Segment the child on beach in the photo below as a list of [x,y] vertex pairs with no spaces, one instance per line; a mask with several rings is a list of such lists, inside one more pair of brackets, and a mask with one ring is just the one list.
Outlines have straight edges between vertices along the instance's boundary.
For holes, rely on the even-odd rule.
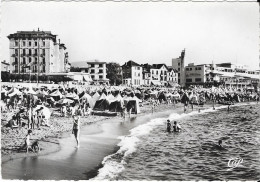
[[19,150],[26,148],[26,151],[28,154],[29,150],[30,148],[31,150],[30,136],[31,138],[32,130],[30,129],[29,128],[28,133],[24,139],[25,143],[24,144]]
[[78,112],[76,112],[73,116],[73,125],[72,134],[74,134],[77,144],[77,148],[81,147],[80,146],[79,143],[79,139],[80,125],[80,115],[79,117]]

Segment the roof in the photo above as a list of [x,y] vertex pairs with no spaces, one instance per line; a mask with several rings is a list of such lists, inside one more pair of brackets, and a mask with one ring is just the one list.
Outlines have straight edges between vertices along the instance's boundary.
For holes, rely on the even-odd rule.
[[17,31],[17,33],[11,34],[8,36],[7,36],[9,39],[14,38],[40,38],[38,37],[43,38],[49,38],[53,39],[54,42],[56,42],[56,37],[57,35],[52,34],[51,31],[39,31],[41,30],[36,31],[32,30],[34,31]]
[[72,62],[70,63],[72,67],[84,68],[88,68],[89,67],[87,61],[82,61],[78,62]]
[[123,67],[127,67],[138,66],[142,66],[137,63],[131,60],[127,62],[123,65],[121,66]]
[[164,65],[168,71],[168,67],[164,64],[153,64],[152,67],[152,69],[161,69]]
[[106,62],[97,60],[88,60],[90,61],[85,61],[89,64],[104,64],[105,63],[106,65]]

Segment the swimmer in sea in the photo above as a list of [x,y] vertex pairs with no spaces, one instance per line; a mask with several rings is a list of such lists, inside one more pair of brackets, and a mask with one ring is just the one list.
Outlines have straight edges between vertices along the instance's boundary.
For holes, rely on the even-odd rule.
[[181,127],[180,126],[177,122],[178,121],[174,121],[173,130],[175,132],[180,132],[181,131]]
[[171,125],[170,120],[167,120],[167,132],[171,133],[169,132],[171,132]]
[[217,149],[222,150],[226,150],[222,145],[222,140],[220,140],[219,139],[218,144],[216,147]]

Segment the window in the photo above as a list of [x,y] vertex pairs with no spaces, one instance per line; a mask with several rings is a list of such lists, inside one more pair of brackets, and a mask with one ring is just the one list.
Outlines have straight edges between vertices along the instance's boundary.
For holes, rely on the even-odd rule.
[[92,69],[94,66],[94,64],[91,64]]
[[43,40],[42,45],[43,46],[45,46],[45,40]]
[[23,64],[26,64],[26,59],[27,58],[23,57]]
[[37,58],[35,58],[35,64],[37,64]]
[[24,48],[23,50],[23,55],[27,54],[26,53],[26,50]]
[[18,64],[18,59],[19,58],[15,57],[15,64]]
[[26,46],[26,42],[24,40],[23,42],[23,46]]
[[91,69],[91,73],[95,73],[95,70],[93,69]]
[[18,46],[18,41],[15,41],[15,46]]
[[201,78],[195,78],[195,82],[201,82]]
[[29,55],[32,55],[32,52],[30,48],[29,51]]
[[18,66],[16,64],[14,72],[17,73],[18,71]]
[[36,46],[38,45],[36,40],[34,43],[35,47]]
[[178,77],[180,77],[180,73],[178,73]]
[[178,71],[180,71],[180,68],[178,68]]
[[137,67],[137,70],[140,70],[140,67]]
[[91,78],[94,79],[94,75],[91,75]]
[[34,50],[35,54],[36,56],[37,54],[37,49]]
[[43,66],[42,72],[45,72],[45,66]]
[[45,64],[45,58],[43,57],[42,59],[42,63]]
[[85,69],[86,74],[88,71],[88,69]]
[[178,63],[178,66],[180,66],[180,63]]
[[31,57],[29,57],[29,63],[31,63]]
[[189,71],[189,68],[186,68],[186,71]]
[[103,67],[103,65],[101,64],[99,64],[99,67]]
[[18,55],[18,49],[15,49],[15,54]]
[[99,73],[103,73],[103,69],[101,69],[100,68]]
[[186,81],[187,83],[192,82],[192,79],[186,79]]
[[103,76],[101,75],[99,75],[99,79],[103,79]]
[[138,77],[140,77],[140,73],[138,73]]
[[31,41],[28,42],[29,46],[33,45],[31,43]]
[[42,54],[45,55],[45,49],[42,49]]

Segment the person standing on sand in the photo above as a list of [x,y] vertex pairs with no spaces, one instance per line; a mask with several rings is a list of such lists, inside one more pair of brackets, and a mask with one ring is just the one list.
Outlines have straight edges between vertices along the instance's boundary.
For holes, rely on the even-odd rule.
[[73,116],[73,125],[72,134],[74,134],[77,144],[77,148],[78,148],[80,147],[79,142],[80,144],[79,140],[80,126],[80,115],[79,117],[78,112],[76,112]]

